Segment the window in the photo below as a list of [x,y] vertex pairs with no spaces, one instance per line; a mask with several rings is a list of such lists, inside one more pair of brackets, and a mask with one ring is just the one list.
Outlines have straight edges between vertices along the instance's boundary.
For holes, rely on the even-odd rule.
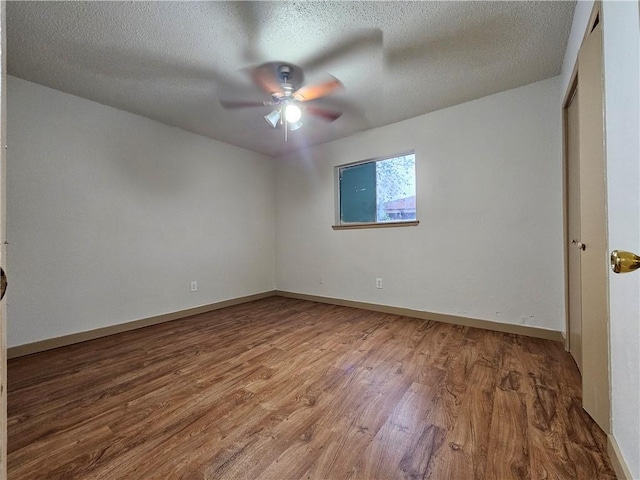
[[382,226],[417,225],[416,205],[415,153],[411,152],[406,154],[337,167],[338,195],[337,220],[335,228]]

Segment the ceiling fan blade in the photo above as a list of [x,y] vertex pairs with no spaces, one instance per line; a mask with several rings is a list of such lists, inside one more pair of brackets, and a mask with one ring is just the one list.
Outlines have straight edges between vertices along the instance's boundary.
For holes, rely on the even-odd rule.
[[224,108],[231,109],[254,107],[273,105],[275,102],[255,101],[230,101],[221,99],[220,103]]
[[371,48],[381,51],[383,46],[383,34],[381,28],[368,28],[370,29],[361,30],[340,39],[334,39],[332,42],[332,47],[324,50],[301,63],[302,67],[307,70],[317,70],[329,63],[333,62],[338,59],[343,59],[349,55]]
[[313,115],[321,118],[328,121],[334,121],[340,117],[343,112],[339,111],[325,109],[325,108],[312,105],[307,105],[305,111]]
[[261,2],[243,1],[230,3],[234,8],[237,20],[242,27],[244,43],[243,54],[244,59],[251,62],[255,62],[261,56],[258,48],[262,25],[261,20],[261,10],[263,6]]
[[277,72],[271,64],[265,64],[253,68],[250,72],[251,77],[255,83],[263,89],[263,90],[271,95],[276,94],[282,94],[283,90],[277,75]]
[[403,66],[410,66],[416,62],[432,62],[445,61],[449,63],[454,62],[464,65],[474,66],[487,65],[508,57],[506,53],[512,41],[500,26],[504,18],[496,16],[485,19],[479,19],[473,17],[463,26],[449,29],[445,32],[438,34],[432,33],[415,43],[390,49],[384,51],[384,61],[387,67],[391,69]]
[[315,85],[305,86],[293,93],[293,97],[300,102],[304,102],[316,99],[327,95],[335,91],[335,90],[344,88],[344,85],[335,77],[331,76],[331,80]]

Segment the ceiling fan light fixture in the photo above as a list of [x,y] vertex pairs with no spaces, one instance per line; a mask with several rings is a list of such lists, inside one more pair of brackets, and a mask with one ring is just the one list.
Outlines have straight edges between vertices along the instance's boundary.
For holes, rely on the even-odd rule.
[[289,122],[289,129],[290,131],[294,131],[302,127],[303,125],[303,123],[299,120],[295,122]]
[[[288,104],[285,109],[285,119],[291,124],[299,123],[301,116],[301,109],[297,105],[293,104]],[[297,129],[302,125],[301,122]],[[294,130],[293,126],[290,130]]]
[[273,110],[268,114],[264,116],[264,119],[275,129],[277,125],[280,120],[281,116],[279,111],[277,110]]
[[305,114],[317,117],[329,122],[335,121],[344,112],[327,109],[306,103],[333,93],[337,90],[344,89],[344,85],[336,77],[329,75],[327,79],[319,83],[311,85],[304,85],[304,76],[301,68],[294,65],[277,62],[268,62],[251,68],[249,72],[253,81],[263,92],[271,97],[270,101],[245,100],[233,101],[219,99],[224,108],[235,109],[247,107],[257,107],[270,106],[275,109],[263,117],[272,128],[277,129],[279,124],[283,127],[284,139],[287,143],[289,132],[298,130],[303,127],[302,116],[302,110],[305,109]]

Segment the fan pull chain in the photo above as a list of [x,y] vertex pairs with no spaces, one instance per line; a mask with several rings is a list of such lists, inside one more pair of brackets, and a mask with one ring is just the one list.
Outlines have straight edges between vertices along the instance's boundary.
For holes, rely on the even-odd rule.
[[284,125],[284,135],[285,143],[287,143],[288,139],[288,120],[287,122],[286,119],[283,121]]

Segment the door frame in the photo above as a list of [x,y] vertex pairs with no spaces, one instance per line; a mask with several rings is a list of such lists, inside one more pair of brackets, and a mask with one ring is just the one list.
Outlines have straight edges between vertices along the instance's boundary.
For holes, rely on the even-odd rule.
[[[572,339],[571,316],[571,293],[569,288],[571,280],[570,264],[571,248],[571,238],[569,225],[570,221],[569,201],[569,157],[570,153],[569,142],[569,108],[575,101],[578,108],[578,85],[577,76],[574,75],[571,80],[568,86],[566,100],[562,110],[563,166],[562,171],[563,193],[563,235],[564,241],[563,245],[565,288],[565,350],[569,352],[573,355],[571,337]],[[582,357],[579,361],[574,357],[580,371],[582,372]],[[578,71],[574,68],[574,73]],[[579,352],[582,353],[581,347]]]
[[[568,142],[569,118],[568,109],[578,86],[577,77],[577,58],[571,77],[562,105],[562,179],[563,224],[563,259],[565,294],[564,302],[565,320],[565,350],[570,351],[570,328],[569,315],[570,311],[569,288],[569,230],[568,219],[569,215],[568,200],[568,181],[569,147]],[[592,24],[591,18],[588,25]]]

